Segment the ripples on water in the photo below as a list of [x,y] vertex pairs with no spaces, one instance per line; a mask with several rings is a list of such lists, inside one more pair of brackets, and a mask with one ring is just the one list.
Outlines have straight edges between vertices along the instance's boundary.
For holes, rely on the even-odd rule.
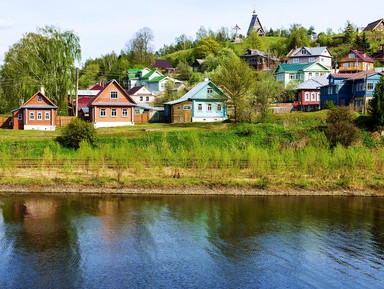
[[384,200],[379,198],[283,197],[116,197],[41,197],[0,197],[0,288],[384,288],[383,278],[384,252]]

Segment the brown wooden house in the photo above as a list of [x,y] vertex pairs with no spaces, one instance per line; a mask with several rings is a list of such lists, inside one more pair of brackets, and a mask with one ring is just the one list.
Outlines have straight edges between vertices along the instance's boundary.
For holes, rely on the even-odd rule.
[[374,60],[366,54],[363,52],[356,50],[350,50],[347,54],[342,57],[338,63],[339,63],[339,73],[353,73],[365,71],[373,71],[374,69]]
[[20,107],[12,111],[13,119],[13,129],[28,130],[55,130],[56,126],[56,114],[57,106],[50,100],[41,92],[38,92],[34,95],[26,102]]

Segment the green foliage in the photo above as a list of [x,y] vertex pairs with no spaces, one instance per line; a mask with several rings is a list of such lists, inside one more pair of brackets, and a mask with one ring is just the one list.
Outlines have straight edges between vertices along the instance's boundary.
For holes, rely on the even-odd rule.
[[358,141],[360,135],[359,130],[354,123],[354,119],[356,118],[355,113],[348,107],[342,106],[331,109],[328,113],[327,122],[328,126],[325,130],[325,134],[331,145],[334,147],[339,144],[345,147],[350,146]]
[[379,126],[384,125],[384,76],[382,76],[379,81],[376,85],[373,97],[371,101],[370,102],[370,107],[372,115],[372,117],[376,125]]
[[264,40],[264,38],[259,36],[255,30],[252,30],[252,31],[247,37],[245,40],[246,44],[247,44],[248,48],[253,49],[264,51],[266,50],[266,46]]
[[154,51],[153,42],[154,36],[152,30],[148,27],[144,27],[135,33],[133,37],[129,41],[126,45],[125,52],[133,65],[151,66],[154,59]]
[[336,107],[335,103],[331,100],[327,100],[324,105],[324,109],[332,109]]
[[309,46],[310,44],[310,40],[307,34],[308,34],[306,29],[300,25],[296,24],[293,24],[290,29],[290,33],[288,38],[287,39],[287,47],[289,50],[293,49],[297,47]]
[[356,29],[353,24],[349,21],[347,21],[346,25],[343,32],[344,32],[344,38],[345,42],[349,44],[353,44],[355,41],[357,33],[356,34]]
[[9,106],[14,108],[23,103],[43,87],[46,95],[59,107],[59,113],[64,114],[67,112],[67,108],[66,99],[68,92],[73,90],[75,85],[75,73],[74,69],[75,61],[80,61],[80,48],[79,37],[71,31],[62,31],[52,26],[47,26],[43,28],[38,28],[37,33],[28,33],[18,42],[12,46],[6,54],[0,75],[2,80],[0,84],[6,98],[9,103]]
[[80,143],[85,142],[89,143],[90,145],[94,144],[96,137],[96,131],[92,123],[86,122],[78,118],[74,118],[62,131],[62,133],[57,139],[60,144],[67,147],[77,149],[80,147]]
[[198,43],[198,44],[195,49],[195,54],[196,58],[200,58],[203,59],[207,57],[210,54],[216,55],[220,48],[220,45],[214,38],[210,37],[203,37]]
[[253,135],[256,131],[256,129],[254,125],[247,123],[241,123],[243,124],[239,124],[234,127],[234,131],[237,135],[242,136],[248,136]]

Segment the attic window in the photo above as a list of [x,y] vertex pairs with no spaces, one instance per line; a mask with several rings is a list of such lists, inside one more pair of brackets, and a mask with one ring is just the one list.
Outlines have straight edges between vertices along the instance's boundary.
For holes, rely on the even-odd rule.
[[307,54],[307,50],[306,49],[302,49],[301,52],[301,54],[306,55]]
[[212,94],[213,90],[212,88],[207,88],[207,94]]
[[116,91],[111,91],[110,94],[110,98],[113,99],[118,99],[118,92]]
[[42,102],[42,96],[40,94],[38,97],[38,101],[37,99],[38,102]]
[[351,53],[350,55],[349,53],[349,58],[355,58],[355,54]]

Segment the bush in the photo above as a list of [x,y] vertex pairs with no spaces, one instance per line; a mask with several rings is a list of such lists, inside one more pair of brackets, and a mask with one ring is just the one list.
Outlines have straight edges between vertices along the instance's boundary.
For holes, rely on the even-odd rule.
[[78,149],[81,142],[86,142],[93,146],[96,136],[96,131],[93,125],[78,118],[76,118],[68,124],[63,130],[61,135],[57,139],[62,145],[71,148]]
[[354,123],[355,115],[353,111],[348,107],[343,106],[341,107],[337,107],[329,111],[327,119],[328,126],[324,132],[331,145],[333,147],[339,144],[345,147],[349,146],[358,141],[360,135],[359,130]]

